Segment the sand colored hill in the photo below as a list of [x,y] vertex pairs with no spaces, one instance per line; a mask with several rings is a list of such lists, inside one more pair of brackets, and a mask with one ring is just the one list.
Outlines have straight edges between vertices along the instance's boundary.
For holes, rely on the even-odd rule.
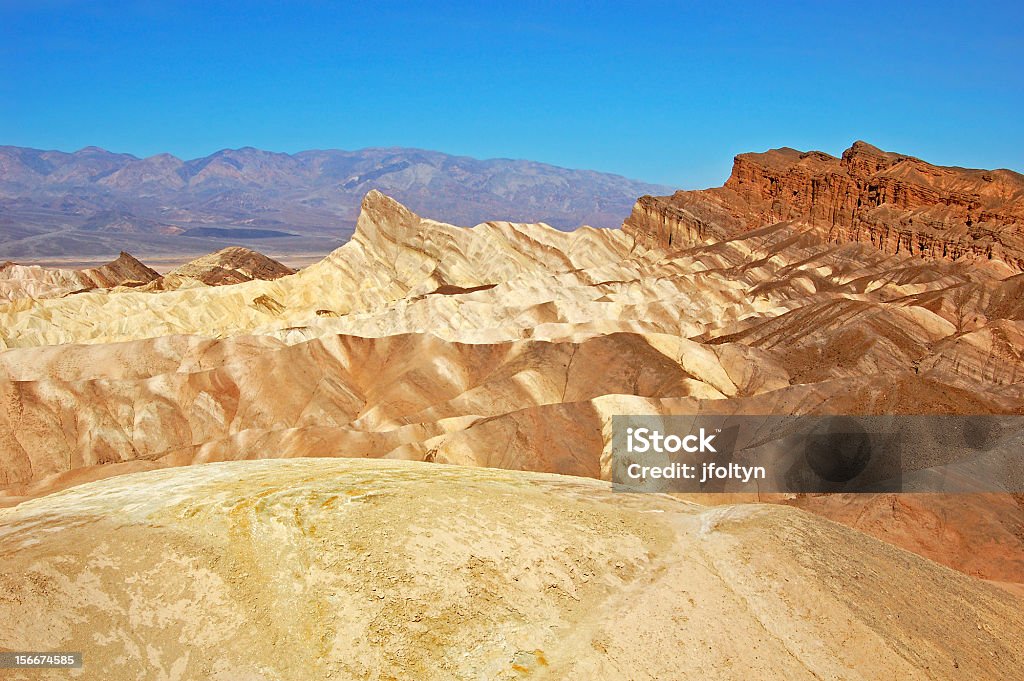
[[[0,504],[0,580],[0,648],[83,649],[89,675],[104,679],[535,678],[857,678],[1003,679],[1020,665],[1024,576],[1024,500],[1018,495],[628,495],[611,492],[611,423],[615,414],[1024,414],[1024,285],[1015,268],[1015,175],[922,167],[919,161],[857,146],[842,159],[785,151],[743,158],[726,188],[640,201],[624,229],[562,232],[543,224],[490,222],[468,229],[426,219],[375,190],[366,195],[353,239],[320,262],[294,273],[246,249],[223,250],[140,287],[109,285],[63,297],[32,295],[0,304]],[[805,193],[804,183],[845,188],[838,194]],[[861,203],[855,217],[839,217],[852,196]]]
[[162,275],[124,251],[116,260],[98,267],[77,269],[45,267],[7,262],[0,266],[0,301],[9,302],[26,298],[36,299],[57,298],[94,290],[108,291],[117,287],[128,287],[138,291],[159,291],[207,286],[221,286],[259,279],[272,280],[295,273],[292,269],[255,251],[240,247],[230,247],[188,262]]
[[153,281],[159,274],[123,251],[117,259],[99,267],[83,269],[67,269],[20,265],[9,261],[0,266],[0,300],[9,301],[25,298],[52,298],[93,289],[105,289],[120,286],[139,286]]
[[145,286],[142,290],[168,290],[200,286],[213,286],[228,285],[255,280],[274,280],[294,273],[294,270],[262,254],[247,248],[235,246],[229,247],[183,264]]
[[[305,459],[217,464],[122,476],[0,511],[0,648],[83,650],[86,678],[241,679],[669,679],[940,679],[1005,680],[1024,665],[1024,600],[1011,594],[802,511],[764,504],[708,508],[660,495],[615,494],[597,481],[539,474],[396,462]],[[67,678],[68,671],[32,671],[6,678]]]
[[[581,229],[567,234],[543,225],[517,225],[510,223],[488,223],[469,230],[420,218],[396,202],[374,191],[366,197],[357,232],[351,241],[318,264],[273,282],[253,282],[218,289],[173,291],[156,297],[141,292],[77,297],[62,314],[60,304],[40,303],[0,309],[0,327],[7,347],[77,342],[108,342],[183,333],[217,337],[249,332],[284,335],[291,329],[320,324],[305,337],[343,331],[359,313],[383,311],[392,304],[410,304],[422,299],[416,320],[402,321],[400,313],[381,330],[383,334],[432,328],[429,318],[445,317],[435,306],[457,306],[442,286],[469,288],[543,275],[542,291],[525,291],[527,305],[559,283],[552,278],[565,273],[571,281],[579,270],[622,261],[633,241],[618,230]],[[491,315],[484,316],[479,323],[492,326]],[[90,313],[102,308],[102,312],[88,319]]]
[[[1023,413],[1024,392],[1018,276],[964,262],[924,262],[915,256],[886,254],[866,243],[831,243],[811,228],[783,222],[718,240],[709,238],[669,249],[646,241],[632,229],[561,232],[545,226],[492,222],[468,229],[421,218],[378,192],[367,194],[355,238],[320,263],[274,280],[166,291],[88,292],[56,300],[16,301],[0,309],[0,336],[9,349],[0,355],[0,504],[7,505],[83,482],[129,472],[212,461],[282,457],[365,457],[418,460],[609,478],[610,416],[625,413]],[[864,529],[959,569],[1000,582],[1024,582],[1024,533],[1024,509],[1009,498],[993,505],[944,499]],[[816,511],[854,525],[861,516],[837,505],[801,502]],[[931,513],[940,529],[922,533],[915,519]]]

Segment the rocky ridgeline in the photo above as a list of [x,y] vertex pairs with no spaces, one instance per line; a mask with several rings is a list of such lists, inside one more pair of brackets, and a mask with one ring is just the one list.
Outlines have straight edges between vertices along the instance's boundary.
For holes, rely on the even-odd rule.
[[57,297],[87,290],[112,288],[118,286],[140,286],[153,281],[161,275],[129,254],[122,251],[117,259],[98,267],[83,269],[50,268],[31,265],[21,265],[9,261],[0,266],[0,300],[12,301],[21,298],[40,298]]
[[814,227],[831,243],[867,243],[886,253],[955,260],[984,260],[1004,264],[1010,272],[1024,271],[1024,176],[1007,170],[981,170],[936,166],[912,157],[883,151],[863,142],[855,142],[839,159],[818,151],[802,152],[787,148],[736,156],[732,174],[723,187],[697,191],[680,191],[669,197],[641,197],[623,227],[642,241],[670,248],[683,248],[734,236],[768,225],[785,222]]
[[22,265],[9,261],[0,265],[0,302],[24,299],[58,298],[77,293],[126,287],[146,291],[156,291],[203,286],[220,286],[255,280],[272,280],[295,273],[292,269],[264,255],[243,247],[228,247],[217,252],[198,258],[162,275],[126,252],[121,252],[118,258],[98,267],[83,269],[44,267],[36,265]]
[[273,280],[293,274],[294,270],[258,252],[243,247],[233,246],[191,261],[173,270],[146,286],[144,290],[170,290],[200,285],[211,286],[230,285],[255,280]]
[[[1024,274],[1007,277],[990,267],[885,254],[868,244],[829,243],[786,221],[751,230],[740,213],[729,223],[705,219],[730,188],[672,213],[691,233],[676,232],[672,250],[642,247],[624,230],[583,228],[568,233],[543,225],[492,221],[466,229],[422,217],[378,191],[367,193],[352,241],[294,275],[213,287],[199,280],[231,271],[274,273],[249,252],[223,252],[179,269],[180,285],[108,289],[0,305],[0,379],[0,506],[12,505],[99,478],[221,460],[339,456],[396,459],[537,471],[610,480],[610,422],[615,414],[1024,414]],[[789,500],[966,573],[1014,585],[1024,584],[1024,507],[1007,494],[966,502],[966,495],[924,496],[896,505],[891,496],[869,496],[844,502]],[[738,237],[714,240],[723,223],[738,230]]]

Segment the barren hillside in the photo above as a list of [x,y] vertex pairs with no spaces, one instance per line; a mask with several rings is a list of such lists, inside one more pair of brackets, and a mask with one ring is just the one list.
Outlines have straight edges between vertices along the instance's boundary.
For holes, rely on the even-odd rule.
[[[710,509],[661,495],[617,495],[596,481],[550,475],[400,462],[302,459],[218,464],[122,476],[0,511],[0,622],[20,625],[0,628],[0,647],[83,650],[88,677],[120,681],[149,676],[168,679],[551,679],[750,679],[803,680],[830,678],[871,681],[879,678],[1005,680],[1024,664],[1022,598],[793,508],[748,504]],[[65,678],[69,672],[32,670],[6,678]]]

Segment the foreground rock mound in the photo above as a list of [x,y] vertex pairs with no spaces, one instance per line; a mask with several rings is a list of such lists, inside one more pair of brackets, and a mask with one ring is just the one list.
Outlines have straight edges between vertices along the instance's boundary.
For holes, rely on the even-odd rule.
[[671,248],[684,248],[707,239],[722,239],[770,224],[789,222],[816,228],[830,243],[867,243],[888,254],[903,254],[953,260],[993,261],[1017,272],[1024,270],[1024,176],[1008,170],[980,170],[936,166],[909,156],[882,151],[864,142],[855,142],[839,159],[814,150],[806,153],[787,148],[736,156],[732,174],[723,187],[701,191],[681,191],[666,197],[642,197],[627,222],[627,228],[649,241]]
[[298,460],[218,464],[125,476],[40,499],[0,513],[0,649],[82,650],[86,676],[114,681],[147,677],[292,680],[372,678],[428,679],[750,679],[1002,679],[1024,664],[1022,599],[798,510],[758,505],[707,508],[663,496],[615,494],[603,483],[559,476],[393,462]]

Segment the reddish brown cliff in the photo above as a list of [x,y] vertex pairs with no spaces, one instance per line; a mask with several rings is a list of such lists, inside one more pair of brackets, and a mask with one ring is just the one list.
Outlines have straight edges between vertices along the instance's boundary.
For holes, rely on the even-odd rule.
[[979,259],[1003,262],[1015,271],[1024,271],[1024,176],[1008,170],[992,171],[936,166],[908,156],[883,151],[863,142],[855,142],[839,159],[818,151],[802,152],[787,148],[736,156],[732,174],[723,187],[699,191],[681,191],[667,197],[641,197],[623,227],[643,242],[669,248],[725,238],[763,226],[788,221],[817,228],[827,241],[868,243],[889,254],[903,253],[950,260]]

